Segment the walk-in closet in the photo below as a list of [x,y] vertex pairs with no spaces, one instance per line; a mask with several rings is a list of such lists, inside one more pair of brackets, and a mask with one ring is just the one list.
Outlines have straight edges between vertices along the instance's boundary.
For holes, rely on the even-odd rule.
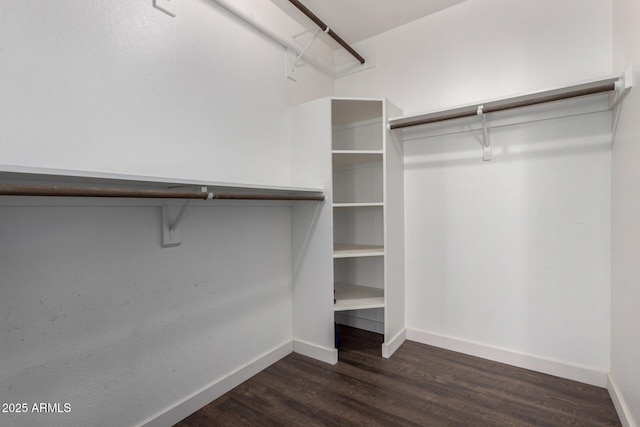
[[3,0],[0,5],[0,426],[373,425],[640,425],[639,314],[640,162],[640,3],[636,0],[117,0],[111,2]]

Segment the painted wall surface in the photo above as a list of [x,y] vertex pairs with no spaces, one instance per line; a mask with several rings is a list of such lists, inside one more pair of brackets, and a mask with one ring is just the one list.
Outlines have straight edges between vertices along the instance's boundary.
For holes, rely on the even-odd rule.
[[[0,114],[4,118],[0,131],[0,163],[9,164],[208,180],[289,185],[288,105],[332,94],[333,80],[305,66],[297,83],[285,79],[285,53],[283,48],[209,0],[179,1],[177,17],[172,18],[152,7],[153,0],[96,2],[76,0],[60,3],[54,2],[7,0],[0,7]],[[264,16],[278,32],[291,35],[303,29],[270,2],[248,2],[247,10]]]
[[[0,200],[0,402],[13,403],[43,403],[70,403],[70,414],[0,414],[0,425],[135,425],[160,414],[190,396],[292,339],[291,207],[280,205],[229,205],[189,208],[182,220],[183,246],[161,250],[160,207],[141,203],[29,200],[17,202]],[[332,93],[334,81],[305,65],[295,84],[284,77],[284,49],[208,0],[179,1],[177,18],[171,18],[152,7],[152,1],[71,2],[5,1],[0,5],[0,163],[198,179],[287,185],[290,180],[289,105]],[[298,30],[298,25],[276,16],[272,20],[281,31]],[[250,2],[252,6],[279,10],[269,2]]]
[[606,113],[495,129],[491,131],[494,159],[483,163],[478,132],[405,142],[405,198],[407,327],[440,335],[474,342],[606,372],[609,365],[609,323],[610,119]]
[[[481,133],[473,132],[405,142],[406,324],[410,328],[601,371],[609,369],[610,260],[610,114],[604,113],[491,129],[495,159],[482,163]],[[376,68],[337,80],[336,96],[385,96],[411,114],[551,87],[611,74],[611,2],[602,0],[535,1],[470,0],[356,45],[357,50],[376,56]]]
[[[611,74],[611,0],[535,0],[468,0],[450,8],[359,43],[354,47],[366,57],[375,57],[376,68],[336,80],[336,96],[365,96],[386,97],[403,109],[405,114],[425,112],[457,105],[538,90]],[[335,58],[338,64],[349,59],[339,50]]]
[[640,425],[640,370],[637,365],[640,358],[640,340],[637,327],[640,322],[640,311],[637,306],[640,301],[640,266],[637,261],[640,257],[640,195],[638,191],[640,184],[640,124],[637,119],[640,114],[640,95],[638,87],[640,80],[640,4],[633,0],[615,0],[613,4],[614,21],[614,61],[615,69],[622,69],[628,66],[633,66],[635,86],[625,100],[620,111],[620,117],[613,145],[612,206],[612,329],[611,352],[611,374],[628,409],[627,414],[631,419],[631,425]]
[[[1,342],[0,401],[29,404],[29,414],[0,414],[1,425],[134,425],[161,412],[273,348],[291,340],[291,292],[290,207],[193,207],[185,214],[182,227],[183,241],[182,247],[161,249],[160,207],[77,206],[1,207],[0,270],[3,274],[0,289]],[[33,402],[69,403],[72,411],[66,414],[32,413]]]

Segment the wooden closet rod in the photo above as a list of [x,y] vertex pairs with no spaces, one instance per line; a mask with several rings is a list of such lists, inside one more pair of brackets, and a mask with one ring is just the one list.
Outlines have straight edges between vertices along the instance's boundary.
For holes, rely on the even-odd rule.
[[123,198],[146,198],[169,199],[200,199],[205,200],[209,199],[230,200],[264,200],[287,201],[321,201],[325,199],[324,195],[315,196],[311,195],[293,195],[234,193],[192,192],[169,190],[157,190],[87,187],[32,186],[28,185],[0,185],[0,195],[15,196],[39,196],[62,197],[100,197]]
[[362,64],[365,64],[365,59],[359,54],[337,34],[330,28],[319,18],[310,10],[299,1],[297,0],[288,0],[304,14],[321,28],[325,32],[331,37],[353,56]]
[[613,79],[606,81],[576,85],[565,88],[545,91],[495,101],[491,101],[453,109],[410,117],[393,119],[389,121],[389,127],[391,130],[467,117],[477,116],[478,112],[478,105],[483,105],[482,110],[483,114],[501,111],[578,97],[614,91],[616,87]]

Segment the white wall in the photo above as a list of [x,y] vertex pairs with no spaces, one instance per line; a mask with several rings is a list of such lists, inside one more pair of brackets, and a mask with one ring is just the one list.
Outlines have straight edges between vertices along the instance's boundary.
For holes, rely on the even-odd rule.
[[[0,414],[0,425],[135,425],[153,417],[292,339],[291,208],[281,204],[255,205],[221,203],[216,207],[192,207],[182,219],[183,245],[161,250],[160,207],[142,203],[26,200],[16,201],[0,200],[0,402],[72,404],[70,414]],[[334,81],[306,66],[295,84],[284,77],[284,50],[207,0],[179,1],[178,17],[171,18],[152,7],[152,1],[77,2],[5,1],[0,5],[0,163],[225,181],[289,185],[290,170],[288,105],[332,93]],[[272,21],[280,30],[293,28],[285,17]],[[268,1],[254,5],[279,10]]]
[[2,323],[0,395],[2,402],[49,402],[71,403],[70,414],[0,414],[0,425],[133,425],[158,414],[270,350],[291,340],[291,290],[290,209],[286,207],[193,207],[184,215],[182,247],[166,249],[160,247],[160,212],[158,207],[0,207],[1,217],[0,269],[2,273],[0,308]]
[[614,42],[614,69],[621,69],[633,65],[635,86],[623,103],[613,147],[612,204],[612,329],[611,352],[611,376],[618,386],[619,396],[627,406],[630,425],[640,425],[640,371],[637,364],[640,359],[640,342],[636,325],[640,324],[640,311],[638,307],[640,300],[640,286],[638,286],[640,250],[640,200],[639,192],[640,178],[638,162],[640,162],[640,124],[637,119],[640,112],[640,95],[638,87],[640,80],[640,4],[634,0],[613,0]]
[[532,124],[493,129],[491,135],[495,158],[489,163],[483,162],[477,132],[405,142],[405,184],[407,327],[419,330],[602,371],[609,367],[609,264],[610,120],[606,114],[592,114],[574,119],[558,119]]
[[[284,78],[285,56],[283,48],[230,14],[210,0],[179,1],[177,18],[172,18],[152,7],[153,0],[104,2],[68,1],[61,5],[56,2],[7,0],[2,2],[0,17],[0,92],[0,111],[4,124],[0,129],[0,163],[220,181],[255,182],[287,185],[289,180],[288,166],[289,158],[288,130],[286,123],[289,104],[332,94],[333,80],[304,66],[297,84]],[[292,35],[302,28],[269,2],[249,2],[247,9],[271,21],[278,32]]]
[[[606,113],[493,129],[492,133],[494,160],[484,163],[477,132],[405,142],[405,202],[407,327],[431,334],[506,350],[596,371],[609,370],[610,202],[610,116]],[[607,0],[523,1],[499,0],[471,0],[356,45],[357,50],[376,56],[376,68],[337,80],[336,96],[385,96],[403,108],[408,114],[551,87],[611,74],[611,2]]]
[[[409,114],[531,91],[606,75],[611,72],[611,0],[535,0],[468,0],[450,8],[357,44],[357,50],[367,57],[371,55],[376,58],[376,68],[336,80],[336,96],[364,96],[387,97]],[[342,52],[338,50],[337,63],[343,62]]]

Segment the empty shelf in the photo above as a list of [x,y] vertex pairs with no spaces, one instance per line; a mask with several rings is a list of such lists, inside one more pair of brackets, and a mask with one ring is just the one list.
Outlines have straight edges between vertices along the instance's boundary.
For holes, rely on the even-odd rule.
[[383,152],[379,150],[333,150],[333,167],[344,166],[352,166],[360,164],[375,163],[379,163],[383,161]]
[[384,247],[381,245],[368,245],[346,244],[334,244],[334,258],[360,257],[371,256],[384,256]]
[[380,288],[369,287],[365,286],[342,283],[335,283],[335,296],[336,302],[334,305],[334,311],[340,311],[360,309],[380,308],[384,307],[384,290]]

